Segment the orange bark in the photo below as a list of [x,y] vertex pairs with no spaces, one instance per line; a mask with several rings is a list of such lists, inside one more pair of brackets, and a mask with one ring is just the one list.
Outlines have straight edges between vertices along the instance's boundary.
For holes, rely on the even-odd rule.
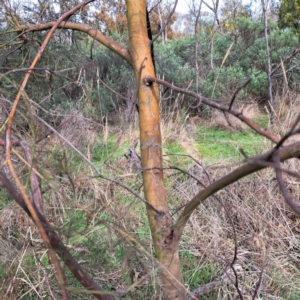
[[147,32],[146,15],[146,0],[137,1],[127,0],[128,21],[129,43],[129,49],[132,59],[132,65],[134,69],[137,84],[139,88],[138,94],[139,116],[141,159],[143,171],[143,182],[145,199],[158,210],[154,211],[151,207],[147,206],[147,212],[158,262],[160,279],[164,293],[166,299],[186,299],[185,289],[181,272],[178,250],[178,234],[173,229],[173,221],[169,211],[166,194],[164,186],[162,155],[162,142],[160,124],[159,99],[158,88],[156,83],[146,85],[143,80],[146,76],[155,76],[154,66],[151,56],[151,50],[150,43]]

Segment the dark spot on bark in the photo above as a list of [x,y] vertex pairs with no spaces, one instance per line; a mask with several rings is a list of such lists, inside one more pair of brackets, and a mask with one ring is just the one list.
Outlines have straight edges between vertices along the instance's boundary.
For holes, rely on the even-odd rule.
[[174,229],[171,229],[170,233],[169,234],[165,239],[164,244],[165,242],[165,246],[170,246],[172,243],[174,239]]

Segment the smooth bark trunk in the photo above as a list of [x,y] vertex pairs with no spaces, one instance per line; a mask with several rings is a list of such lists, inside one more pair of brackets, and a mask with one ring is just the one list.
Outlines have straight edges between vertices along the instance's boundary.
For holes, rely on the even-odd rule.
[[146,13],[146,0],[137,1],[129,0],[127,2],[129,41],[129,50],[132,60],[132,65],[134,69],[138,93],[139,120],[140,134],[141,162],[143,170],[143,182],[145,198],[157,211],[147,205],[147,213],[158,263],[158,267],[160,282],[164,293],[165,299],[187,299],[186,292],[183,281],[180,265],[178,249],[178,231],[173,229],[173,221],[168,208],[167,200],[164,185],[162,157],[162,142],[160,125],[159,102],[159,98],[158,87],[156,83],[151,83],[147,84],[142,81],[147,76],[151,76],[155,77],[154,67],[151,55],[151,47],[147,32]]

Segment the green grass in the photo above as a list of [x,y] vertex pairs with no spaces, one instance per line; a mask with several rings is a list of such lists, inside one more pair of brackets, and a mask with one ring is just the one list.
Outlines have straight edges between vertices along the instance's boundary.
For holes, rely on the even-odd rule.
[[267,128],[269,124],[269,116],[265,114],[261,114],[254,120],[256,124],[260,126],[262,128]]
[[112,135],[111,135],[107,138],[106,142],[101,136],[93,149],[93,161],[99,162],[103,162],[107,160],[108,159],[114,161],[119,157],[123,157],[124,155],[128,150],[130,146],[130,143],[119,143],[117,137]]
[[6,207],[9,203],[13,202],[12,198],[9,195],[3,188],[1,191],[0,189],[0,211]]
[[172,153],[185,154],[185,150],[181,147],[180,143],[176,142],[175,142],[168,144],[164,144],[163,147],[164,153]]
[[165,159],[168,164],[181,168],[185,169],[185,168],[191,161],[191,159],[187,157],[178,155],[167,155],[170,154],[182,154],[186,155],[188,154],[185,149],[181,146],[179,142],[172,142],[174,143],[166,144],[166,142],[163,146],[163,152],[165,155]]
[[209,264],[206,266],[200,268],[199,265],[199,259],[187,251],[182,251],[184,252],[180,252],[180,257],[182,268],[183,273],[184,281],[188,286],[190,290],[193,290],[198,287],[205,284],[209,283],[215,275],[216,271],[216,266],[213,264]]
[[210,161],[230,160],[231,159],[242,158],[240,151],[241,148],[247,155],[253,155],[262,151],[265,147],[265,139],[259,135],[252,132],[247,131],[241,132],[235,132],[227,131],[216,128],[210,128],[201,126],[198,127],[198,131],[196,139],[196,146],[199,150],[199,153],[201,157]]

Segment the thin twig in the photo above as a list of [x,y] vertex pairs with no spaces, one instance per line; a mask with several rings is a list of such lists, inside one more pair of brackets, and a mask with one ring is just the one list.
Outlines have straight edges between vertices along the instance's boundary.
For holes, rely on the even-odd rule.
[[[294,57],[295,55],[300,54],[300,48],[298,48],[294,50],[289,56],[285,57],[282,61],[282,63],[284,63]],[[273,75],[277,70],[278,69],[281,67],[281,63],[280,63],[276,66],[275,66],[271,72],[271,75]]]
[[[59,76],[66,79],[71,81],[71,79],[69,77],[59,74],[59,72],[64,72],[69,70],[69,69],[57,71],[54,71],[49,68],[29,68],[13,69],[8,69],[10,70],[0,75],[0,80],[2,80],[2,78],[12,73],[20,72],[37,71],[46,71],[54,75]],[[9,68],[0,68],[1,69],[7,69]],[[39,73],[39,75],[44,77],[44,75],[40,75]],[[35,75],[37,75],[36,72]]]
[[193,160],[196,164],[202,168],[206,175],[209,182],[210,183],[211,183],[210,176],[207,170],[203,167],[202,163],[191,155],[189,154],[184,154],[168,153],[170,154],[165,154],[162,156],[179,156],[188,157]]
[[179,0],[176,0],[174,6],[165,23],[162,27],[158,33],[150,42],[150,46],[154,43],[161,34],[165,31],[166,27],[168,24],[171,18],[175,11],[178,1]]
[[230,101],[229,108],[230,111],[231,109],[233,104],[236,98],[237,94],[251,82],[252,78],[250,78],[252,77],[248,78],[246,82],[238,88],[237,89],[234,93]]
[[96,166],[80,151],[68,140],[57,131],[51,126],[41,118],[39,116],[35,115],[36,118],[52,131],[61,139],[66,143],[84,160],[92,167],[97,174],[96,176],[90,176],[90,178],[96,178],[98,177],[107,180],[116,184],[122,187],[128,191],[143,202],[150,207],[155,211],[160,214],[161,212],[158,210],[151,204],[146,200],[143,198],[136,192],[126,185],[117,180],[108,177],[102,174]]
[[[40,214],[44,215],[43,201],[42,197],[41,186],[39,178],[33,170],[35,167],[32,160],[32,154],[31,150],[28,145],[25,141],[20,141],[20,145],[24,152],[27,163],[29,167],[32,197],[34,204],[36,208]],[[68,293],[66,288],[67,282],[59,261],[54,250],[50,246],[48,249],[48,255],[56,271],[55,275],[60,286],[62,292],[62,296],[64,300],[68,300],[69,298]]]

